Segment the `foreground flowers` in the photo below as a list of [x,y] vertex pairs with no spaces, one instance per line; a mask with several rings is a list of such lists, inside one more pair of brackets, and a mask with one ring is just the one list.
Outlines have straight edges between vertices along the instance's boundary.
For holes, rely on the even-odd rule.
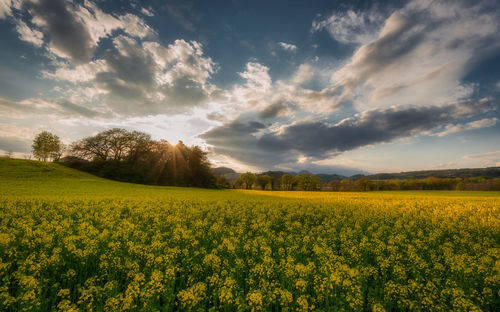
[[356,194],[272,193],[282,197],[264,197],[232,192],[226,197],[202,199],[194,192],[190,195],[135,199],[103,198],[36,198],[6,197],[0,200],[0,310],[11,311],[89,311],[140,311],[205,310],[362,311],[426,310],[493,311],[500,307],[500,198],[420,196],[389,194]]

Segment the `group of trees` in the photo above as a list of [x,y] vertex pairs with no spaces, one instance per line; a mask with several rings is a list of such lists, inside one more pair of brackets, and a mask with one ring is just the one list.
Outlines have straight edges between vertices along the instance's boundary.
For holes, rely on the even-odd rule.
[[[111,179],[146,184],[209,187],[223,186],[236,188],[269,190],[340,191],[371,191],[406,190],[500,190],[500,178],[492,178],[488,179],[479,177],[457,178],[443,178],[429,177],[422,179],[392,179],[382,180],[363,177],[331,181],[323,184],[318,176],[310,173],[302,173],[295,176],[287,173],[276,176],[272,171],[268,174],[242,173],[234,183],[227,182],[223,175],[215,176],[212,171],[206,153],[197,146],[188,147],[180,141],[174,146],[165,140],[154,141],[147,133],[114,128],[83,139],[73,143],[69,147],[64,146],[58,136],[46,131],[42,132],[35,137],[32,147],[34,157],[43,161],[62,161],[69,166]],[[65,150],[67,157],[60,158]]]
[[249,189],[274,190],[292,191],[294,190],[317,191],[359,191],[363,192],[368,191],[385,191],[408,190],[466,190],[489,191],[500,191],[500,178],[495,178],[489,179],[480,177],[466,178],[442,178],[430,177],[423,179],[399,179],[375,180],[365,177],[354,179],[347,179],[331,181],[323,184],[318,176],[308,173],[299,174],[295,176],[287,173],[282,175],[280,179],[264,174],[259,175],[249,172],[243,174],[232,184],[228,182],[220,183],[227,187]]
[[[189,147],[179,141],[175,146],[164,140],[154,141],[150,135],[136,131],[128,131],[124,129],[114,128],[83,139],[73,143],[69,146],[67,156],[61,159],[66,164],[72,167],[92,173],[106,178],[123,181],[147,184],[204,187],[216,187],[216,181],[211,169],[206,153],[197,146]],[[52,142],[60,142],[56,136],[41,132],[35,139],[33,145],[33,153],[39,160],[59,160],[62,147],[58,148]]]
[[467,190],[490,191],[496,190],[500,192],[500,178],[487,179],[482,177],[464,178],[442,178],[430,177],[423,179],[401,179],[373,180],[367,177],[354,180],[346,179],[339,181],[330,181],[325,185],[324,190],[329,191],[384,191],[407,190]]
[[319,177],[310,173],[302,173],[296,176],[289,174],[285,174],[281,176],[281,179],[277,179],[267,174],[258,175],[250,172],[247,172],[240,175],[240,176],[231,186],[228,182],[226,185],[235,188],[251,189],[272,190],[281,190],[290,191],[294,190],[315,191],[320,190],[321,184]]

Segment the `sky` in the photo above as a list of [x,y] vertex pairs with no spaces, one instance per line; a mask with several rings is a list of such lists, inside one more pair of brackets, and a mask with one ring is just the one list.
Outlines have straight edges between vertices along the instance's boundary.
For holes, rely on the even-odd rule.
[[32,140],[37,133],[47,130],[57,135],[67,144],[107,129],[118,127],[146,132],[154,138],[204,147],[214,166],[226,166],[241,171],[282,170],[345,174],[410,171],[414,170],[500,166],[500,3],[496,1],[435,1],[421,0],[399,1],[205,1],[171,0],[132,1],[0,0],[0,153],[12,152],[19,156],[30,153]]

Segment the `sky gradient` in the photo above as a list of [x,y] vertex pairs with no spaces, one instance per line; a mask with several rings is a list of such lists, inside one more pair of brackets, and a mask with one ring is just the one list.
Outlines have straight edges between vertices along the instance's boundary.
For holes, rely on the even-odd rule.
[[51,131],[68,143],[113,127],[142,131],[175,144],[179,139],[188,145],[198,144],[207,150],[213,165],[253,171],[280,170],[349,174],[364,172],[392,172],[425,169],[500,166],[500,4],[496,1],[387,1],[374,3],[367,1],[131,1],[0,0],[0,152],[12,151],[19,155],[29,152],[34,135],[44,130]]

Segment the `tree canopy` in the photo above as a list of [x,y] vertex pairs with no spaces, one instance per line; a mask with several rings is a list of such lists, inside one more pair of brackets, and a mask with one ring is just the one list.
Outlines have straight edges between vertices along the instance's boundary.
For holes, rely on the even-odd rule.
[[206,187],[215,187],[216,179],[212,173],[206,152],[197,146],[189,147],[180,141],[174,146],[165,140],[155,141],[147,134],[136,131],[128,131],[124,129],[114,128],[83,139],[72,144],[71,152],[73,156],[85,159],[89,162],[70,161],[69,165],[107,178],[124,181],[149,184]]
[[32,151],[35,158],[42,161],[57,160],[61,157],[62,151],[62,144],[58,136],[51,133],[47,131],[43,131],[36,136],[33,141],[32,147]]

